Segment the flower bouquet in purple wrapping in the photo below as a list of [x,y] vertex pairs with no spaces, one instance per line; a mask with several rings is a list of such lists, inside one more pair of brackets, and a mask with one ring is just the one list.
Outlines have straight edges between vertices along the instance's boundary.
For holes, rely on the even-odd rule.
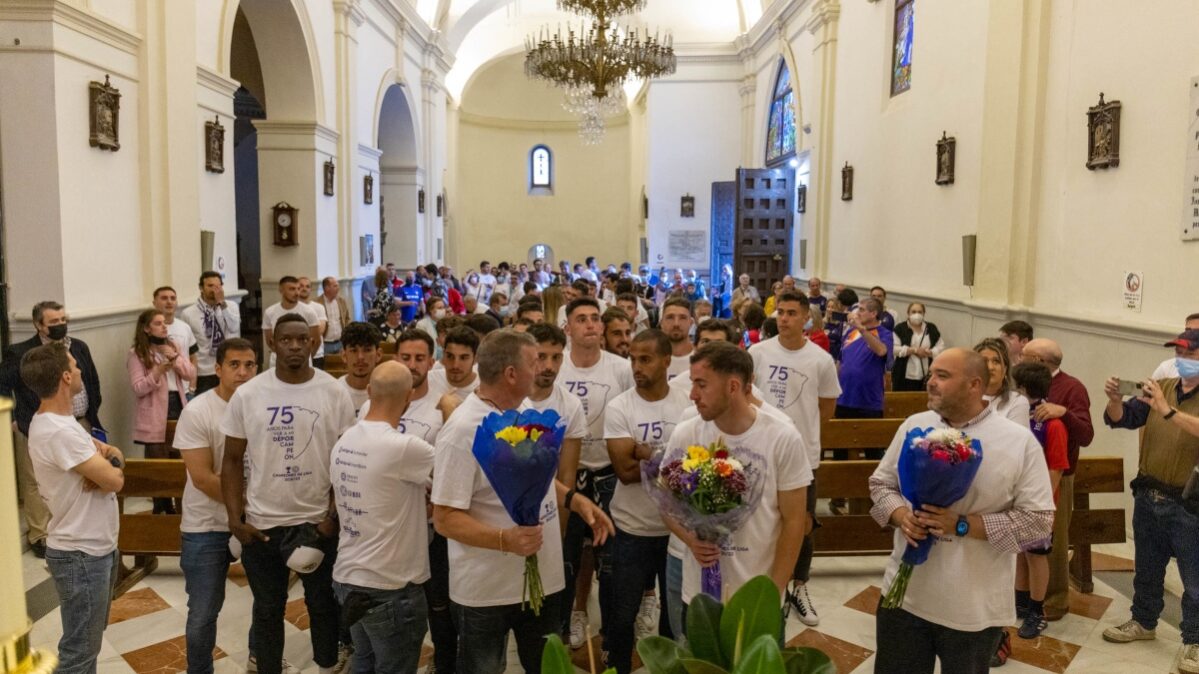
[[[659,451],[642,464],[642,484],[663,513],[692,531],[702,540],[723,545],[732,533],[739,529],[754,511],[760,501],[764,482],[762,468],[766,463],[761,456],[744,449],[730,450],[721,438],[707,446],[695,445]],[[722,581],[719,562],[701,570],[701,587],[703,592],[719,601],[722,597]]]
[[[966,495],[979,469],[983,456],[981,444],[961,431],[952,428],[936,429],[931,428],[913,428],[908,432],[900,451],[897,468],[900,491],[915,513],[924,505],[948,507]],[[914,567],[923,564],[928,558],[936,539],[930,535],[919,542],[918,546],[907,545],[897,573],[882,603],[884,608],[900,608]]]
[[[519,412],[512,410],[502,413],[490,413],[481,423],[476,432],[472,452],[511,519],[519,526],[536,526],[541,524],[541,507],[556,475],[565,428],[555,410],[529,410]],[[522,595],[522,607],[527,603],[538,616],[544,597],[537,554],[525,557],[524,589]]]

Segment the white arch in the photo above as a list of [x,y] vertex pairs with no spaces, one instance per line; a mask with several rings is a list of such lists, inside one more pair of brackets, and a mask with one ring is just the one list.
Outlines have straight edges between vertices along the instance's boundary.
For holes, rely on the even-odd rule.
[[417,119],[411,99],[408,95],[405,87],[399,84],[393,84],[384,90],[379,105],[377,116],[376,137],[378,147],[383,153],[380,159],[381,167],[408,168],[418,168],[420,163],[420,137],[417,131]]
[[384,103],[392,88],[396,87],[404,98],[411,122],[411,127],[414,138],[414,147],[415,155],[411,165],[420,167],[423,154],[424,135],[421,131],[421,120],[417,112],[418,108],[417,103],[413,98],[410,88],[403,83],[401,73],[392,67],[385,72],[377,89],[374,108],[374,116],[370,138],[370,142],[377,143],[378,149],[384,150],[380,135],[384,129],[383,125]]
[[242,10],[250,24],[259,53],[264,85],[270,105],[269,117],[281,120],[312,120],[324,124],[324,107],[319,62],[309,18],[301,0],[225,0],[222,16],[218,67],[222,74],[230,76],[233,28],[238,8]]

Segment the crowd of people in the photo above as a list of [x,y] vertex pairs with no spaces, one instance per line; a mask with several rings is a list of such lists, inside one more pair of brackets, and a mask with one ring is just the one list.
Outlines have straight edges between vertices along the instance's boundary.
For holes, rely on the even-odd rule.
[[[902,607],[878,609],[876,672],[898,672],[975,672],[1004,663],[1012,645],[1002,627],[1020,619],[1019,638],[1034,639],[1068,611],[1068,533],[1079,452],[1094,436],[1087,388],[1062,370],[1063,350],[1018,320],[970,348],[950,347],[920,301],[895,311],[881,286],[864,293],[785,276],[766,293],[726,267],[711,289],[692,272],[598,264],[590,257],[582,264],[481,264],[459,280],[451,267],[380,268],[362,292],[363,320],[356,322],[335,278],[322,279],[319,296],[308,277],[280,278],[280,301],[263,311],[263,355],[242,334],[237,308],[225,300],[220,274],[206,272],[199,278],[199,300],[179,312],[175,289],[159,287],[136,323],[126,363],[135,400],[132,437],[150,458],[181,456],[188,476],[182,501],[155,500],[153,512],[181,512],[188,672],[209,673],[230,561],[241,558],[253,597],[249,671],[294,671],[283,657],[289,573],[299,573],[308,609],[313,658],[322,671],[415,672],[426,633],[435,647],[431,672],[502,673],[511,633],[524,670],[539,672],[544,636],[556,632],[577,649],[589,638],[588,599],[596,588],[603,659],[620,674],[630,672],[635,642],[650,633],[685,640],[685,609],[700,589],[701,570],[720,560],[726,596],[754,576],[766,575],[778,586],[788,612],[810,627],[821,620],[809,593],[821,462],[840,453],[820,440],[825,420],[883,418],[885,391],[927,391],[929,411],[905,419],[889,448],[867,455],[880,463],[869,482],[874,520],[896,531],[883,591],[894,581],[905,546],[936,537],[926,569],[913,576]],[[65,307],[50,300],[33,307],[34,337],[13,347],[0,364],[0,394],[14,396],[20,480],[32,549],[46,559],[62,602],[61,672],[95,671],[118,560],[116,494],[123,486],[124,452],[106,442],[97,369],[85,342],[68,334]],[[1169,346],[1176,354],[1131,392],[1116,378],[1105,382],[1105,424],[1144,431],[1138,475],[1133,483],[1136,574],[1132,619],[1103,633],[1112,642],[1154,639],[1168,559],[1177,557],[1184,582],[1181,672],[1199,671],[1199,560],[1190,556],[1199,524],[1192,478],[1199,450],[1199,314]],[[660,511],[640,484],[642,463],[664,448],[710,445],[719,439],[759,454],[765,482],[761,502],[722,547]],[[566,426],[556,478],[544,497],[539,526],[515,526],[471,450],[476,430],[488,413],[518,409],[555,410]],[[898,459],[908,430],[954,428],[982,442],[986,458],[966,497],[947,507],[913,507],[900,490]],[[546,599],[537,613],[524,603],[524,557],[536,555]],[[940,579],[965,573],[972,582],[947,586]],[[832,502],[836,515],[855,504]]]

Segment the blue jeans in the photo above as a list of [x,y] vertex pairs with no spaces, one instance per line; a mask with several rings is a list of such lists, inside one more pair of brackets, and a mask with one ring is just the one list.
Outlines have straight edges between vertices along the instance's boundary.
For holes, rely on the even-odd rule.
[[505,671],[508,635],[511,630],[515,636],[519,658],[524,671],[532,673],[540,672],[545,638],[556,630],[561,622],[559,612],[562,602],[561,592],[545,597],[540,616],[536,616],[530,609],[522,609],[520,604],[486,607],[470,607],[453,603],[454,618],[458,632],[464,636],[459,640],[458,671],[474,674],[501,674]]
[[1139,492],[1134,499],[1133,527],[1135,550],[1134,596],[1131,611],[1133,619],[1146,629],[1154,629],[1164,606],[1163,596],[1165,571],[1170,558],[1176,558],[1183,585],[1181,635],[1184,644],[1199,644],[1199,518],[1185,510],[1179,501],[1170,498],[1156,497],[1147,490]]
[[[575,587],[585,541],[591,538],[591,528],[575,513],[571,512],[569,516],[563,542],[564,571],[566,586],[563,596],[562,625],[561,634],[569,635],[571,613],[575,599]],[[611,466],[594,471],[580,467],[577,488],[579,496],[585,496],[600,506],[611,518],[610,505],[617,478]],[[592,547],[595,562],[602,633],[606,641],[606,631],[609,624],[612,600],[612,572],[611,551],[614,539],[610,538],[602,545]]]
[[116,551],[104,556],[94,556],[78,551],[64,551],[48,548],[45,558],[60,599],[63,633],[58,646],[59,665],[56,671],[65,674],[95,673],[104,631],[108,622],[112,591],[115,581],[119,555]]
[[[252,627],[258,670],[261,674],[280,674],[284,645],[284,617],[288,593],[289,570],[279,545],[289,527],[277,527],[262,531],[269,537],[269,541],[257,541],[243,546],[242,562],[254,598]],[[313,650],[313,660],[319,667],[332,667],[337,663],[338,651],[339,610],[332,588],[332,569],[336,559],[337,539],[320,537],[316,543],[325,556],[316,571],[300,575],[310,622],[310,634]]]
[[683,579],[683,560],[668,553],[667,557],[666,574],[667,581],[666,604],[671,631],[676,641],[681,644],[685,642],[685,627],[683,619],[684,604],[681,598]]
[[[210,674],[213,670],[212,652],[216,642],[217,620],[225,598],[225,583],[231,560],[228,549],[229,532],[183,532],[180,565],[184,575],[186,592],[188,596],[188,612],[186,626],[186,635],[188,672],[194,674]],[[252,629],[249,636],[249,652],[255,653]]]
[[351,670],[354,674],[368,674],[372,672],[383,674],[415,674],[418,668],[423,640],[427,630],[428,614],[423,585],[411,584],[397,590],[384,590],[333,582],[333,588],[338,601],[344,604],[351,592],[363,593],[379,604],[370,609],[350,627],[354,648]]
[[650,537],[633,535],[617,529],[613,551],[613,588],[611,621],[608,627],[606,638],[609,649],[608,665],[616,668],[617,674],[628,674],[631,668],[631,657],[634,645],[634,625],[647,584],[657,579],[662,589],[662,604],[658,631],[662,636],[671,637],[669,622],[669,597],[666,591],[666,564],[669,536]]

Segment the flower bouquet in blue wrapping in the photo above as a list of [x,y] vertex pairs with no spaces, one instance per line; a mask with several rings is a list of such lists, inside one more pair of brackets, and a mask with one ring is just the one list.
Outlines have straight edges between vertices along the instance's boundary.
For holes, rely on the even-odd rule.
[[[900,451],[897,468],[900,490],[916,512],[924,505],[947,507],[961,499],[966,495],[978,471],[983,457],[981,444],[961,431],[951,428],[935,429],[931,428],[913,428],[908,432]],[[907,545],[897,573],[882,603],[885,608],[897,608],[901,606],[914,566],[923,564],[928,558],[936,539],[930,535],[919,542],[918,546]]]
[[[478,427],[472,449],[473,454],[511,519],[519,526],[538,526],[541,522],[541,506],[556,475],[565,428],[555,410],[531,410],[488,414]],[[538,616],[544,597],[537,554],[525,557],[524,589],[522,595],[522,607],[527,603]]]
[[[761,466],[767,465],[763,457],[746,449],[730,450],[721,438],[707,446],[695,445],[656,452],[650,460],[642,463],[642,484],[663,514],[679,522],[692,531],[702,540],[722,545],[753,513],[761,499],[764,483]],[[712,566],[701,569],[701,590],[718,601],[722,601],[722,579],[719,561]]]

